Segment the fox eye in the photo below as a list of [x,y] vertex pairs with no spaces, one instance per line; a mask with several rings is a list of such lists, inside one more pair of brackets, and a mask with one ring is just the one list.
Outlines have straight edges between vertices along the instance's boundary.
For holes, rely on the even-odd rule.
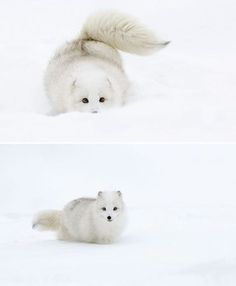
[[115,211],[119,208],[115,207],[114,206],[113,211]]
[[104,211],[106,211],[106,208],[104,207],[101,209]]
[[84,98],[83,97],[82,102],[86,104],[86,103],[90,103],[89,102],[88,98]]
[[100,97],[99,102],[103,103],[103,101],[104,103],[106,99],[104,97]]

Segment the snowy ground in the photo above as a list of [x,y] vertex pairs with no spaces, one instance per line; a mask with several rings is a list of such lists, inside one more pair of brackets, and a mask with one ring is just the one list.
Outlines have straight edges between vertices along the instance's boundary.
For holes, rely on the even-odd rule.
[[[90,286],[100,285],[109,286],[131,285],[192,286],[234,286],[236,282],[236,211],[235,190],[236,180],[235,175],[236,147],[232,145],[161,145],[135,145],[79,145],[63,146],[31,145],[5,146],[1,145],[0,150],[0,172],[1,176],[0,185],[1,194],[0,211],[0,284],[6,286],[24,285],[63,286],[77,285]],[[129,214],[129,221],[126,231],[120,241],[112,245],[95,245],[56,241],[53,234],[36,232],[31,229],[31,217],[37,210],[62,207],[66,202],[80,196],[93,195],[105,185],[116,186],[123,191]]]
[[[236,40],[235,0],[222,1],[218,0],[179,0],[139,1],[123,0],[117,1],[103,0],[97,1],[63,0],[22,0],[1,0],[0,5],[0,110],[0,141],[73,141],[82,142],[107,141],[111,142],[164,141],[236,141],[236,91],[235,70],[236,58],[235,54]],[[58,46],[66,40],[73,38],[77,34],[87,15],[96,10],[112,8],[127,12],[136,16],[172,43],[167,49],[151,57],[144,58],[130,55],[123,55],[128,74],[134,85],[134,95],[125,107],[100,114],[66,114],[55,117],[48,116],[49,105],[45,97],[42,85],[43,72],[48,60]]]
[[143,210],[131,209],[130,214],[133,225],[129,229],[122,240],[114,245],[92,245],[71,243],[58,241],[50,234],[34,233],[31,228],[31,216],[15,214],[1,215],[0,220],[3,234],[0,239],[1,265],[0,281],[2,285],[85,285],[102,285],[106,286],[135,285],[171,285],[187,286],[191,285],[234,286],[236,282],[236,250],[235,246],[236,232],[235,220],[236,216],[236,210],[228,207],[215,210],[208,208],[201,210],[182,210],[171,207],[162,209],[157,204],[156,209],[143,208]]

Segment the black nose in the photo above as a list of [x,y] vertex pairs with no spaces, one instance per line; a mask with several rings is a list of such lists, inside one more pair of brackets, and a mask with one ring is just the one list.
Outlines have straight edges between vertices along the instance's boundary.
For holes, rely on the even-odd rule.
[[111,220],[111,216],[108,216],[107,219],[110,220]]
[[91,112],[95,114],[99,112],[95,110]]

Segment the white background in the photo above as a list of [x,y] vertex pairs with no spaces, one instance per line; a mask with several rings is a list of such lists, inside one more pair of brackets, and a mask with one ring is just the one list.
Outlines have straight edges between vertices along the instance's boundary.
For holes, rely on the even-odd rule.
[[[232,286],[236,284],[236,248],[235,244],[236,234],[236,200],[235,189],[236,145],[0,145],[0,190],[1,194],[0,207],[0,285],[67,285],[110,285],[147,285],[187,286],[191,285]],[[36,232],[31,229],[31,221],[34,213],[43,209],[60,209],[69,201],[81,196],[95,196],[98,190],[121,189],[128,207],[129,222],[125,233],[117,243],[112,245],[96,245],[62,242],[56,240],[53,234]]]
[[[235,36],[236,32],[235,1],[231,0],[160,0],[156,1],[152,0],[139,1],[129,0],[112,1],[108,0],[71,0],[67,1],[63,0],[1,0],[0,7],[0,141],[6,141],[100,141],[132,142],[143,141],[236,141],[236,105],[235,58],[236,43]],[[78,33],[87,16],[95,10],[117,9],[132,14],[167,40],[173,41],[169,47],[151,57],[141,57],[124,54],[124,62],[129,78],[133,84],[134,94],[125,107],[101,114],[67,114],[55,117],[46,116],[50,108],[43,90],[42,79],[44,70],[55,49],[63,43],[75,37]]]

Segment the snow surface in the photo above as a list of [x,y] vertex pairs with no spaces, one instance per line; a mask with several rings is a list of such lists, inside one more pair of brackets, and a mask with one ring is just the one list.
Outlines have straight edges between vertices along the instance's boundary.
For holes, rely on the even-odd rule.
[[[0,208],[0,285],[9,286],[23,285],[64,286],[76,285],[91,286],[99,285],[108,286],[132,285],[169,286],[236,286],[236,198],[235,191],[236,179],[235,175],[236,145],[203,145],[40,145],[0,145],[0,189],[1,193]],[[54,208],[61,209],[66,202],[81,196],[94,196],[98,190],[106,190],[108,185],[122,190],[128,209],[129,220],[126,231],[116,244],[108,245],[97,245],[56,241],[54,235],[46,232],[41,233],[31,229],[32,216],[38,210]]]
[[[122,0],[117,1],[103,0],[71,0],[67,1],[63,0],[1,0],[0,9],[0,141],[52,142],[56,141],[77,142],[108,142],[167,141],[171,142],[182,141],[236,141],[236,92],[235,69],[236,31],[235,0],[170,0],[146,1]],[[49,106],[43,90],[42,79],[44,70],[49,59],[57,47],[77,34],[86,18],[92,12],[106,9],[117,9],[134,15],[166,39],[172,41],[170,46],[156,55],[149,57],[141,57],[123,54],[127,73],[134,86],[134,93],[125,107],[100,114],[87,114],[71,113],[54,117],[48,116]]]

